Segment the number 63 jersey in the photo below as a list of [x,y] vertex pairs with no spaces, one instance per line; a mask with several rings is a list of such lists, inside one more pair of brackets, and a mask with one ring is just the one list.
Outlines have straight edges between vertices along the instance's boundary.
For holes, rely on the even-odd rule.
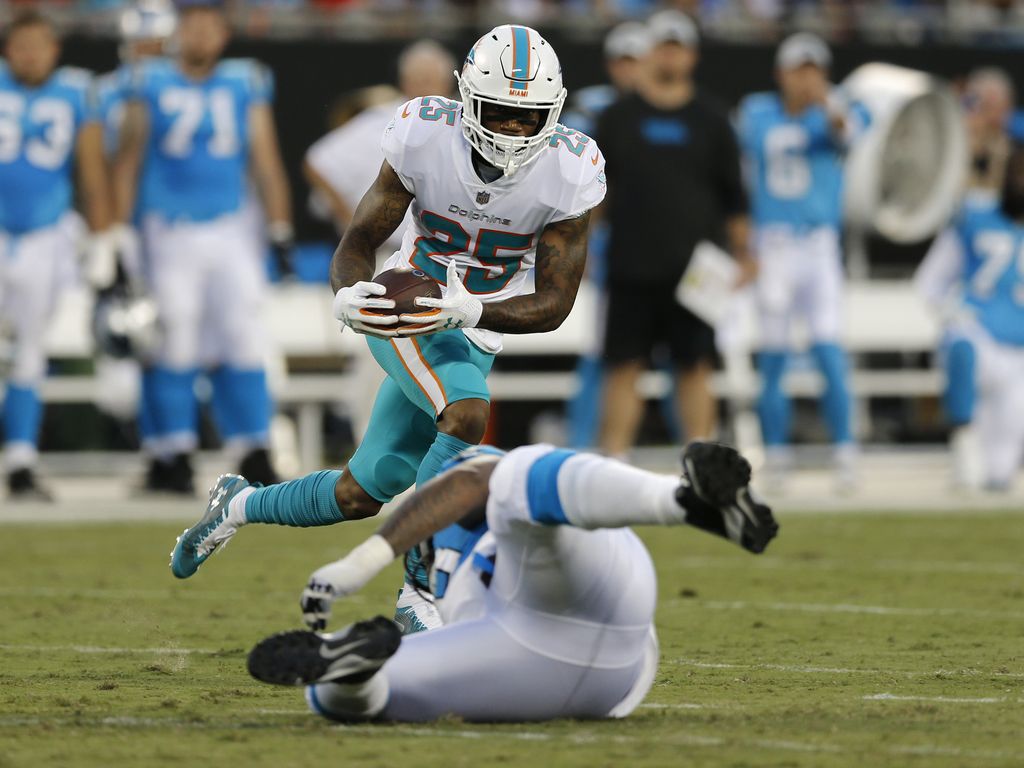
[[[447,264],[454,258],[465,287],[485,304],[528,293],[527,273],[535,265],[537,242],[548,224],[578,217],[599,204],[606,194],[604,158],[593,139],[560,125],[539,157],[510,177],[502,176],[492,183],[483,183],[473,167],[471,146],[464,137],[461,124],[462,104],[444,98],[429,96],[403,103],[386,129],[381,143],[385,158],[414,198],[412,205],[412,223],[405,231],[401,249],[387,261],[384,268],[407,267],[420,270],[445,285]],[[501,351],[501,333],[472,327],[464,332],[476,346],[492,354]]]
[[41,86],[29,87],[19,83],[0,60],[0,231],[19,234],[54,225],[72,206],[72,169],[75,145],[80,130],[87,123],[98,120],[91,76],[87,71],[66,67],[58,68]]
[[270,103],[274,84],[268,70],[257,62],[243,59],[227,59],[219,62],[209,76],[202,80],[193,80],[184,75],[172,59],[152,58],[139,62],[132,75],[127,98],[144,104],[148,115],[149,137],[140,188],[139,209],[142,214],[157,213],[169,221],[205,222],[239,210],[246,200],[249,156],[249,114],[251,106]]

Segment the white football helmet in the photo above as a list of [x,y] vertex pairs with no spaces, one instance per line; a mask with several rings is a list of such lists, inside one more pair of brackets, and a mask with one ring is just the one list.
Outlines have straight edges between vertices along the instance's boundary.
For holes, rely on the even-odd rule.
[[120,17],[119,28],[122,43],[119,51],[122,61],[132,61],[135,57],[132,49],[134,44],[150,40],[168,41],[177,28],[177,15],[175,7],[169,0],[138,0],[138,2],[124,9]]
[[[504,171],[507,177],[538,157],[554,133],[566,95],[562,82],[560,62],[553,49],[537,31],[529,27],[502,24],[480,38],[467,55],[461,74],[456,73],[463,106],[462,126],[465,137],[487,162]],[[482,107],[485,102],[509,107],[541,110],[541,125],[536,135],[527,137],[508,136],[488,130],[481,122]]]

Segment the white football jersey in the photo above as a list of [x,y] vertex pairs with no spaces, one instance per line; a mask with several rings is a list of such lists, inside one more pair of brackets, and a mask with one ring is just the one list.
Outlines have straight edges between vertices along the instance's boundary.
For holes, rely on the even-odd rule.
[[[528,292],[527,275],[535,263],[537,242],[547,224],[577,217],[599,204],[606,194],[603,154],[591,138],[560,125],[540,157],[510,177],[503,176],[491,183],[484,183],[473,168],[470,145],[463,135],[461,125],[462,104],[442,97],[428,96],[403,103],[385,130],[382,143],[385,158],[415,198],[411,206],[412,223],[405,231],[401,248],[386,262],[385,268],[407,267],[421,270],[445,285],[447,265],[454,258],[464,285],[484,303],[496,302]],[[473,343],[490,354],[501,351],[501,333],[472,327],[464,331]]]

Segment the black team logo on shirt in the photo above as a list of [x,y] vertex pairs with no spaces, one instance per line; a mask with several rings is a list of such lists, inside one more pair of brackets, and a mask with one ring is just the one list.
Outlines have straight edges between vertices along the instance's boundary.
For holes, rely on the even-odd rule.
[[485,205],[489,202],[490,198],[490,193],[485,191],[480,191],[476,196],[476,203],[479,205]]
[[[479,212],[465,209],[454,203],[448,206],[448,213],[466,218],[471,221],[480,221],[484,223],[507,225],[512,225],[512,220],[498,216],[494,216]],[[489,200],[489,193],[483,192],[477,194],[477,200],[481,204],[487,201],[480,202],[480,195],[486,195]]]

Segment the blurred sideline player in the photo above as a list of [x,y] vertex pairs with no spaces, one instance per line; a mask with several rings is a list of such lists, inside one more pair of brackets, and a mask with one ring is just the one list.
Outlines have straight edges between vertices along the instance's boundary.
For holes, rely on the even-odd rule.
[[714,328],[679,303],[675,291],[701,241],[711,241],[726,247],[740,266],[738,282],[749,281],[755,268],[749,250],[749,220],[738,145],[727,115],[693,78],[700,58],[698,29],[690,17],[680,11],[666,10],[653,15],[647,24],[653,46],[643,60],[635,92],[620,99],[600,114],[598,136],[607,155],[611,194],[604,208],[609,225],[607,307],[602,340],[605,371],[600,447],[606,455],[623,456],[633,447],[645,408],[637,387],[649,361],[666,359],[675,372],[673,393],[680,427],[689,439],[708,439],[717,429],[717,410],[710,383],[717,355]]
[[[343,126],[330,132],[311,146],[306,155],[304,172],[314,191],[331,201],[332,216],[339,233],[343,233],[362,197],[372,185],[384,160],[380,137],[401,104],[411,99],[435,95],[449,96],[453,90],[455,61],[446,48],[431,40],[421,40],[406,48],[398,58],[398,83],[401,90],[401,98],[366,110]],[[360,440],[367,427],[375,393],[384,375],[367,348],[361,345],[350,365],[354,377],[352,386],[345,396],[355,438]],[[408,212],[405,219],[378,251],[377,259],[380,264],[402,246],[402,236],[412,220]]]
[[[575,92],[563,118],[564,125],[588,135],[593,135],[599,115],[618,98],[634,90],[642,59],[651,48],[651,38],[646,25],[628,20],[611,29],[604,41],[605,68],[611,83],[591,86]],[[578,390],[568,404],[569,444],[575,447],[589,447],[596,444],[600,419],[602,376],[603,372],[598,339],[595,335],[591,348],[581,350],[576,370]],[[606,281],[606,253],[608,238],[607,222],[598,220],[592,223],[586,277],[602,297]],[[604,303],[602,299],[597,309],[596,326],[603,325]]]
[[7,28],[4,52],[6,63],[0,62],[0,326],[9,325],[13,348],[8,371],[0,371],[6,388],[3,401],[4,455],[8,489],[12,499],[49,500],[51,495],[38,485],[34,471],[42,406],[37,392],[46,370],[44,335],[59,294],[73,277],[74,229],[71,219],[73,178],[77,172],[77,193],[93,237],[87,248],[85,270],[88,278],[103,280],[113,259],[113,245],[108,230],[111,219],[108,178],[103,155],[102,130],[96,108],[93,77],[83,70],[57,66],[61,48],[52,22],[31,10],[16,17]]
[[[394,101],[369,108],[344,125],[328,133],[307,150],[303,171],[312,188],[329,199],[334,220],[339,233],[343,233],[363,195],[373,184],[384,158],[381,148],[381,136],[400,105],[407,100],[434,95],[450,96],[454,83],[452,75],[455,65],[453,57],[443,46],[431,40],[421,40],[407,47],[398,58],[398,85],[402,95]],[[385,244],[391,248],[389,255],[400,247],[403,229],[399,229]]]
[[[94,312],[94,334],[97,344],[96,373],[101,383],[98,392],[98,407],[119,419],[126,420],[137,417],[143,453],[149,458],[146,485],[147,490],[160,490],[163,464],[153,457],[153,418],[141,389],[143,381],[141,365],[148,363],[159,338],[155,305],[145,293],[143,274],[144,267],[137,230],[139,222],[134,217],[130,226],[117,227],[116,234],[118,264],[112,285],[100,287]],[[176,11],[169,0],[142,0],[122,11],[119,24],[121,42],[118,52],[121,63],[118,68],[97,78],[99,107],[104,129],[104,147],[110,166],[114,163],[118,151],[133,69],[142,59],[164,55],[177,25]]]
[[1010,122],[1015,106],[1015,90],[1012,80],[1003,70],[993,67],[984,67],[971,72],[966,81],[962,100],[968,137],[970,144],[970,164],[967,195],[970,202],[997,204],[1002,189],[1007,157],[1011,149]]
[[641,703],[653,683],[658,663],[658,645],[653,619],[658,594],[653,562],[631,525],[690,525],[726,538],[754,553],[761,553],[778,531],[770,509],[750,497],[750,465],[730,447],[692,442],[683,455],[683,478],[657,475],[605,458],[534,444],[505,454],[485,446],[469,450],[401,506],[376,533],[340,560],[316,570],[302,596],[303,617],[314,630],[324,628],[334,600],[357,592],[401,552],[420,541],[432,541],[431,574],[446,625],[440,629],[402,639],[393,623],[382,617],[327,634],[296,630],[272,636],[255,646],[248,659],[250,674],[268,683],[308,686],[305,695],[312,711],[332,720],[430,721],[449,714],[470,721],[532,721],[562,718],[624,718]]
[[[189,577],[212,552],[246,523],[259,522],[298,526],[323,525],[373,516],[397,494],[434,476],[443,463],[482,439],[489,415],[487,377],[504,333],[539,333],[557,328],[571,311],[584,267],[590,211],[605,197],[604,158],[592,139],[556,123],[565,97],[558,58],[548,43],[529,27],[503,25],[484,35],[467,55],[459,82],[463,104],[434,95],[400,105],[383,136],[384,162],[374,186],[364,196],[334,258],[331,273],[335,317],[365,337],[377,361],[388,373],[377,396],[366,435],[344,472],[330,469],[268,489],[243,488],[243,479],[224,475],[214,487],[206,514],[178,540],[171,568],[181,578]],[[418,299],[424,311],[397,317],[382,285],[373,283],[376,251],[402,221],[411,205],[415,226],[406,230],[401,248],[384,266],[420,269],[446,286],[442,300]],[[419,592],[430,589],[413,553],[406,586],[399,602],[399,617],[411,631],[440,623],[435,610]],[[535,292],[525,294],[529,269],[536,268]]]
[[776,54],[776,74],[780,92],[746,96],[739,109],[738,129],[748,168],[756,255],[760,266],[755,288],[759,313],[760,351],[756,358],[764,386],[758,404],[770,483],[779,485],[791,463],[789,444],[791,406],[782,384],[791,346],[790,325],[795,316],[802,316],[808,325],[811,341],[810,352],[826,383],[820,405],[833,442],[838,485],[845,490],[853,489],[856,450],[851,429],[851,406],[846,355],[840,345],[843,304],[843,274],[840,240],[842,205],[842,158],[853,128],[854,116],[831,95],[827,75],[832,57],[826,43],[816,36],[802,32],[785,39]]
[[956,386],[949,381],[945,403],[953,427],[954,479],[958,485],[970,487],[976,483],[971,469],[973,440],[968,427],[975,425],[982,464],[982,481],[986,490],[1009,491],[1024,454],[1024,259],[1024,145],[1012,146],[1004,173],[1000,201],[996,206],[967,202],[953,226],[937,238],[918,271],[916,281],[919,290],[947,323],[943,352],[948,373],[968,377]]
[[192,388],[200,367],[210,368],[221,435],[229,452],[240,457],[240,471],[257,482],[276,482],[267,446],[272,407],[264,367],[268,349],[261,311],[265,290],[262,238],[254,230],[248,187],[250,167],[266,213],[270,242],[282,249],[292,238],[289,191],[278,149],[271,104],[273,79],[266,69],[252,60],[219,59],[230,37],[227,22],[220,5],[199,3],[180,6],[177,59],[148,59],[135,66],[115,174],[115,199],[119,218],[127,223],[138,205],[150,287],[159,307],[163,337],[154,367],[147,371],[144,390],[153,423],[153,444],[163,465],[162,489],[192,493],[191,453],[196,449],[198,412]]

